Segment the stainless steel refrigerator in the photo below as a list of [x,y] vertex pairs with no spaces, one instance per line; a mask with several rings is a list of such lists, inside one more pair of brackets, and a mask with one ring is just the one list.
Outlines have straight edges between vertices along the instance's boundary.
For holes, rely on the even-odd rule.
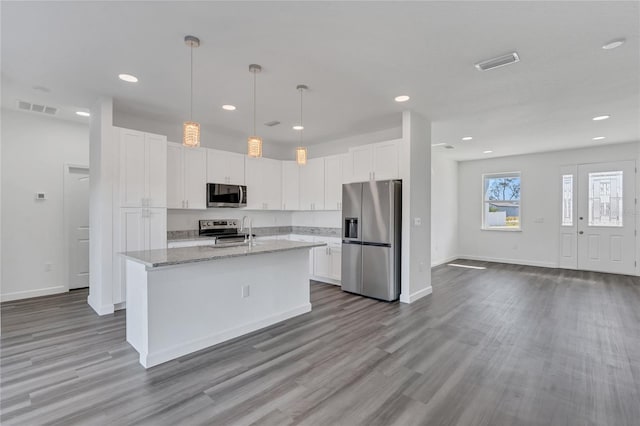
[[342,196],[342,290],[349,292],[387,301],[397,300],[400,292],[401,209],[402,185],[397,179],[388,181],[373,181],[361,183],[344,184]]

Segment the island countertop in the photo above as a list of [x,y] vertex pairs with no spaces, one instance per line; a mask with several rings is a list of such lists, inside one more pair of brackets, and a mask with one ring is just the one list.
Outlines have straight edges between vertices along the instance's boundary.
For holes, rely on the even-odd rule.
[[303,249],[308,249],[327,245],[324,243],[318,243],[300,242],[281,240],[255,242],[252,247],[245,245],[226,247],[204,246],[189,247],[128,252],[122,254],[128,259],[145,265],[147,269],[198,262],[212,261],[234,257],[247,256]]

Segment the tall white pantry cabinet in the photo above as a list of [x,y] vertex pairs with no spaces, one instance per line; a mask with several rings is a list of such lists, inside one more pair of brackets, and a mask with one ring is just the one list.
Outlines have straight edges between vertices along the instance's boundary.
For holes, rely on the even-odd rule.
[[165,136],[152,134],[123,128],[114,128],[117,156],[115,176],[118,180],[114,195],[115,204],[113,235],[114,245],[113,301],[114,305],[124,302],[126,297],[125,262],[120,253],[128,251],[148,250],[166,248],[167,224],[167,140]]

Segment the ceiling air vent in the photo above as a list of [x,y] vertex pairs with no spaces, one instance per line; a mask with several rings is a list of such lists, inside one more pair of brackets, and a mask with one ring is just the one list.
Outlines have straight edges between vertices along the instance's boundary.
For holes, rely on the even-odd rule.
[[276,120],[272,121],[271,121],[264,123],[265,126],[272,127],[276,126],[280,124],[281,124],[281,122]]
[[54,115],[57,113],[58,109],[54,107],[39,104],[35,104],[21,100],[17,100],[17,108],[21,110],[36,112],[43,113],[50,115]]
[[519,62],[520,60],[519,56],[516,51],[508,54],[479,62],[474,65],[479,71],[485,71],[501,67],[507,65]]

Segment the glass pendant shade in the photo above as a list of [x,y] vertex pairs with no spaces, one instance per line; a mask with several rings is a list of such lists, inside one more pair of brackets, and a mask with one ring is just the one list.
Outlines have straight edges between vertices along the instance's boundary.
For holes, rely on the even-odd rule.
[[248,156],[254,158],[258,158],[262,157],[262,138],[255,136],[250,136],[248,139]]
[[306,165],[307,161],[307,148],[303,147],[297,147],[296,150],[296,161],[298,165]]
[[200,127],[199,123],[191,121],[187,121],[183,123],[183,145],[186,147],[200,147]]

